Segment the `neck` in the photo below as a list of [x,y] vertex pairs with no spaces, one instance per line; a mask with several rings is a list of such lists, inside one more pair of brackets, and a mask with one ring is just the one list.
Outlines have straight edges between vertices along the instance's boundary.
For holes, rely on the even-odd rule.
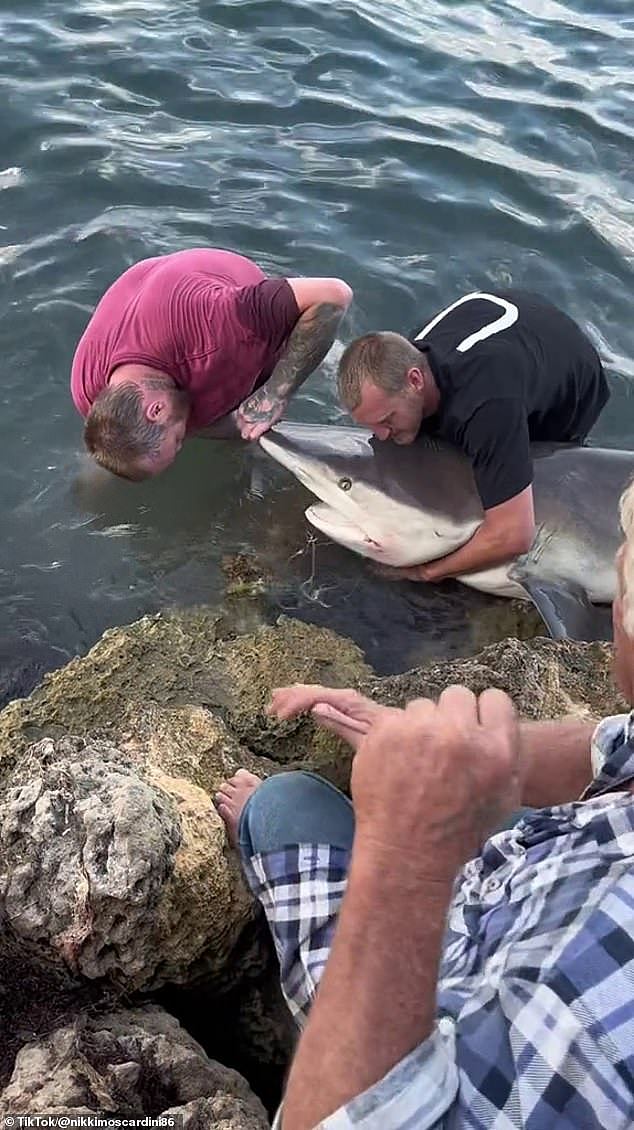
[[439,389],[427,359],[423,356],[423,362],[421,366],[421,370],[423,375],[423,416],[428,417],[433,415],[437,412],[440,405],[441,398]]
[[175,382],[168,374],[143,364],[130,363],[122,365],[116,368],[109,378],[108,383],[110,387],[125,383],[142,383],[146,384],[150,381],[162,387],[175,387]]

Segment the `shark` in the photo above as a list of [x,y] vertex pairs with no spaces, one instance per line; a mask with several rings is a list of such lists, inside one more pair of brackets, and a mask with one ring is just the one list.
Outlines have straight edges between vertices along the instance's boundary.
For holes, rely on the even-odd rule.
[[[410,446],[378,440],[366,429],[341,425],[283,422],[274,426],[258,440],[263,451],[298,479],[316,499],[305,511],[307,520],[316,530],[355,553],[385,565],[400,567],[424,563],[448,554],[471,538],[483,520],[483,511],[469,460],[456,448],[431,436],[422,435]],[[536,532],[529,552],[506,563],[456,577],[463,584],[497,596],[533,601],[552,638],[605,639],[605,614],[597,616],[597,607],[612,603],[616,587],[615,556],[622,539],[618,515],[619,496],[634,475],[634,452],[568,444],[542,443],[531,445]]]

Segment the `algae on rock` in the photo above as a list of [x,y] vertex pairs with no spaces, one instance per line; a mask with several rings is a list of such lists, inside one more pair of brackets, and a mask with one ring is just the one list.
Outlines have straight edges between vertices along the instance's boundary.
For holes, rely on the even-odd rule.
[[223,719],[243,746],[282,764],[307,761],[339,781],[345,780],[349,758],[338,740],[301,719],[280,725],[267,718],[264,710],[272,689],[287,682],[321,682],[337,686],[354,685],[372,675],[357,646],[330,631],[280,617],[278,624],[229,641],[219,637],[217,613],[197,609],[146,617],[127,627],[108,630],[87,655],[50,674],[28,699],[13,702],[0,713],[0,766],[10,766],[30,744],[42,738],[75,734],[108,738],[118,743],[135,732],[137,718],[150,706],[200,708],[208,713],[210,729],[216,730]]
[[387,705],[401,706],[417,696],[437,698],[445,687],[454,683],[464,684],[477,694],[490,687],[500,688],[510,695],[521,717],[536,720],[575,715],[581,718],[599,718],[628,709],[612,678],[612,646],[605,643],[583,643],[569,640],[559,641],[540,637],[526,642],[511,638],[489,646],[475,656],[433,664],[395,676],[372,679],[363,689],[375,699]]

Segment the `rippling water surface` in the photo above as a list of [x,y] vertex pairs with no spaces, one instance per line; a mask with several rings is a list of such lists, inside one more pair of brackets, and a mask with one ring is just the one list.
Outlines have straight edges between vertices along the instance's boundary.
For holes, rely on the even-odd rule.
[[[513,283],[541,290],[586,325],[607,363],[615,395],[596,435],[605,444],[632,446],[634,329],[631,312],[634,247],[634,14],[630,0],[489,0],[485,3],[438,0],[224,0],[36,0],[0,7],[0,254],[1,416],[0,697],[25,688],[43,670],[88,647],[105,628],[166,604],[216,600],[222,589],[221,557],[238,549],[258,549],[275,575],[280,608],[356,633],[377,665],[394,669],[419,654],[443,654],[472,643],[474,619],[500,607],[456,587],[389,587],[372,579],[365,565],[336,547],[306,543],[301,490],[242,448],[194,441],[169,473],[149,484],[132,485],[90,473],[81,453],[81,428],[66,389],[73,349],[102,291],[135,259],[188,246],[218,245],[242,250],[271,272],[344,276],[357,298],[343,340],[371,328],[407,329],[469,289]],[[337,349],[293,404],[296,419],[340,419],[332,390]]]

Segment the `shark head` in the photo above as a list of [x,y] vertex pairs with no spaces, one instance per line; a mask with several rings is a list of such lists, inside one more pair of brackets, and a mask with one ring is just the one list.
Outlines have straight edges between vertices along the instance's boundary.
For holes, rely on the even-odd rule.
[[297,478],[319,500],[305,511],[310,524],[339,544],[363,556],[394,566],[406,566],[433,560],[464,544],[482,521],[482,511],[468,464],[454,451],[422,439],[407,448],[389,442],[379,443],[365,430],[332,426],[283,423],[268,431],[259,441],[263,449]]

